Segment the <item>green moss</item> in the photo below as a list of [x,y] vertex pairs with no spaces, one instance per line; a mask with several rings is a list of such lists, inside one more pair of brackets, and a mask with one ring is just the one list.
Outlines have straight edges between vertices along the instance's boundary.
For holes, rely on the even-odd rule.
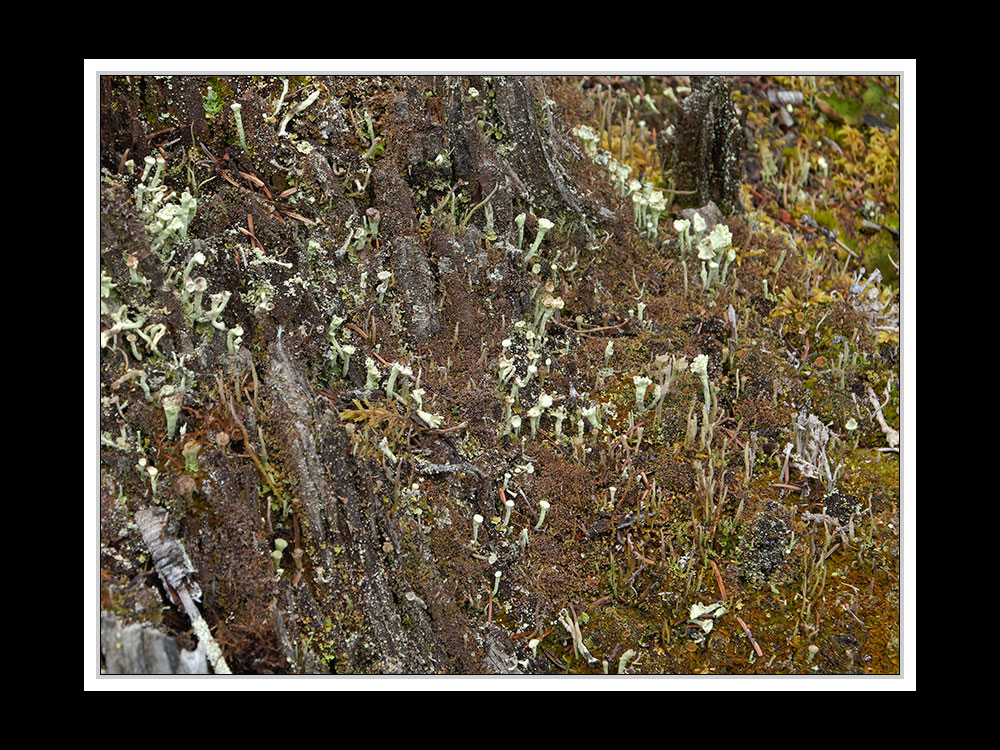
[[210,119],[214,117],[222,108],[224,102],[223,98],[213,86],[210,81],[206,86],[206,90],[203,96],[203,104],[206,117]]
[[840,224],[835,214],[830,210],[822,210],[815,213],[814,218],[818,224],[839,234],[840,230]]
[[894,285],[898,285],[898,271],[893,263],[894,259],[898,264],[899,249],[894,238],[890,232],[883,230],[872,237],[863,247],[863,263],[866,268],[871,269],[878,268],[882,273],[884,279]]

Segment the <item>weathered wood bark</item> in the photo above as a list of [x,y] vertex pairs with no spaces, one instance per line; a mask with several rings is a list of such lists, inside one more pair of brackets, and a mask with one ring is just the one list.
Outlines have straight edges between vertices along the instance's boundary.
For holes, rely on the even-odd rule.
[[694,93],[683,101],[674,139],[664,151],[664,158],[676,182],[679,206],[700,207],[713,200],[725,214],[740,209],[739,188],[742,176],[742,130],[732,102],[729,84],[722,76],[693,76],[692,81]]
[[[184,356],[188,409],[180,419],[202,444],[196,481],[185,477],[176,442],[164,441],[161,408],[144,398],[136,377],[122,387],[130,402],[120,416],[110,406],[102,413],[102,431],[116,435],[121,427],[156,437],[161,478],[155,499],[170,506],[205,593],[204,609],[234,669],[394,673],[477,672],[512,668],[501,638],[471,639],[466,605],[456,598],[455,570],[442,571],[428,536],[431,529],[400,516],[387,499],[409,485],[387,489],[382,458],[357,456],[337,410],[345,406],[317,393],[329,339],[322,333],[333,313],[348,317],[342,299],[349,276],[332,240],[324,243],[325,278],[307,247],[306,226],[239,174],[255,174],[276,193],[289,182],[322,201],[311,215],[337,243],[362,223],[366,205],[379,212],[377,261],[391,272],[406,345],[441,366],[444,342],[461,337],[452,371],[471,378],[484,341],[521,316],[529,301],[516,248],[500,239],[494,251],[484,250],[482,209],[469,225],[457,214],[447,230],[433,226],[448,209],[440,184],[466,191],[463,212],[489,196],[493,227],[508,228],[521,210],[576,217],[580,244],[594,239],[592,227],[615,217],[609,209],[578,191],[563,162],[580,160],[557,132],[544,79],[437,77],[394,81],[377,123],[385,149],[373,164],[358,153],[358,132],[338,97],[330,97],[314,124],[298,123],[319,145],[295,163],[266,120],[267,108],[249,79],[227,77],[213,84],[242,104],[242,126],[253,157],[241,152],[228,106],[208,121],[201,105],[205,79],[143,80],[138,85],[102,85],[102,163],[109,169],[102,192],[102,264],[126,302],[167,327],[159,346],[166,357]],[[136,161],[155,153],[142,112],[168,111],[179,123],[172,131],[215,179],[199,197],[197,220],[181,253],[215,255],[205,272],[208,288],[234,291],[226,310],[245,333],[240,353],[228,354],[225,334],[196,337],[147,238],[117,168],[126,152]],[[246,257],[228,247],[225,233],[249,224],[256,243],[311,276],[289,295],[274,295],[269,315],[253,310]],[[446,472],[436,477],[446,492],[470,498],[474,508],[486,513],[491,485],[484,478],[500,471],[487,457],[472,465],[459,456],[448,438],[419,428],[412,440]],[[150,497],[150,489],[131,467],[137,457],[107,450],[102,455],[107,491]],[[297,572],[276,581],[268,561],[275,537],[288,535],[294,521],[294,537],[282,559]],[[293,273],[268,265],[267,283],[291,288]],[[351,361],[348,378],[358,388],[365,382],[365,362],[360,356]],[[120,377],[120,365],[107,353],[103,365],[108,383]],[[290,508],[280,520],[269,506],[280,493]],[[172,376],[148,372],[154,392]],[[348,88],[364,84],[330,80],[327,89]],[[134,271],[149,279],[146,288],[129,282]],[[470,88],[490,93],[486,101],[469,98]],[[485,316],[481,299],[491,294],[493,313]]]
[[101,649],[107,674],[122,675],[209,674],[208,665],[203,652],[180,649],[175,640],[156,629],[136,623],[124,626],[113,612],[103,611],[101,619]]

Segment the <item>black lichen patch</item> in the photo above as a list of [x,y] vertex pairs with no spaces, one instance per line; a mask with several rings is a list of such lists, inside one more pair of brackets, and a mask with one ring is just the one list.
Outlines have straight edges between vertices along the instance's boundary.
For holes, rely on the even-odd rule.
[[764,584],[785,579],[788,573],[787,564],[789,544],[791,540],[790,518],[786,509],[778,503],[768,502],[757,517],[749,521],[748,528],[743,535],[739,550],[740,570],[741,577],[752,584]]
[[842,525],[846,526],[852,518],[864,511],[863,506],[859,499],[853,495],[837,492],[826,496],[823,500],[825,511],[828,515],[834,518]]

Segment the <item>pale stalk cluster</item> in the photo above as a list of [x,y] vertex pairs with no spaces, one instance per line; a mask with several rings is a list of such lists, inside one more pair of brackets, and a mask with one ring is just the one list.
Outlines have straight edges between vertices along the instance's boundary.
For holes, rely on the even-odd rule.
[[736,257],[736,250],[731,247],[732,235],[726,224],[718,223],[710,234],[698,243],[698,257],[702,262],[701,275],[703,291],[707,292],[712,285],[717,281],[721,284],[725,283],[729,266]]
[[663,192],[659,190],[650,182],[643,183],[635,179],[630,179],[632,168],[615,160],[609,153],[599,148],[600,138],[599,134],[588,126],[582,125],[572,131],[582,143],[586,154],[594,163],[607,168],[610,181],[623,198],[632,200],[635,226],[640,233],[655,240],[658,234],[660,216],[668,209],[668,203]]

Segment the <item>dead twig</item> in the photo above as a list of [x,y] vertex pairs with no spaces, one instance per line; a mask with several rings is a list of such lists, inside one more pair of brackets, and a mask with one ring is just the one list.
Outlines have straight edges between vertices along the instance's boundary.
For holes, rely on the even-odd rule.
[[351,323],[343,323],[344,327],[350,328],[352,330],[358,333],[365,341],[369,341],[369,336],[359,327]]
[[587,335],[592,333],[620,328],[628,323],[628,320],[622,322],[618,324],[588,329],[576,329],[571,326],[556,320],[552,320],[549,322],[565,329],[571,330],[580,335]]
[[720,592],[720,596],[723,601],[727,601],[727,596],[725,586],[718,567],[715,561],[710,558],[708,561],[713,570],[717,583]]
[[736,616],[736,620],[740,625],[750,641],[758,657],[763,657],[763,652],[762,650],[752,635],[751,631],[741,617]]

